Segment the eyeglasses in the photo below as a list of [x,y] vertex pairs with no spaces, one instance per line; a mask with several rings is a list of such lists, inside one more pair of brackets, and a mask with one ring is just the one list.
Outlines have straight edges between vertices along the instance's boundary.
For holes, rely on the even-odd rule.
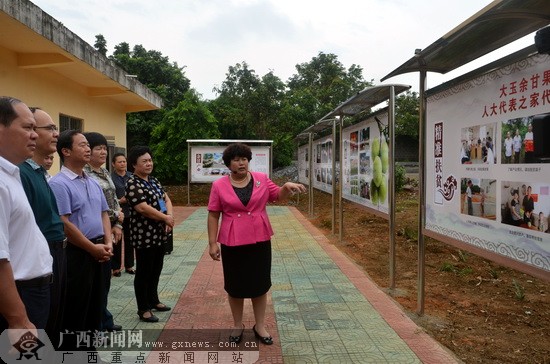
[[58,131],[58,129],[56,125],[47,125],[49,126],[45,126],[35,127],[35,129],[43,129],[48,130],[53,133],[54,132]]

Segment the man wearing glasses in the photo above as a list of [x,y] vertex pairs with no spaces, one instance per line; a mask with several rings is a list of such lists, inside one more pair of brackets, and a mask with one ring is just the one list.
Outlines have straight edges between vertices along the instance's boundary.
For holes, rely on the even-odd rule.
[[34,156],[19,165],[22,184],[34,214],[35,219],[40,229],[48,242],[50,253],[53,258],[53,273],[54,277],[51,289],[50,311],[46,331],[55,348],[60,337],[62,310],[66,287],[66,258],[65,249],[67,242],[64,231],[64,225],[60,218],[55,197],[47,181],[47,172],[44,166],[44,159],[56,151],[57,139],[59,135],[57,127],[50,116],[43,110],[36,108],[29,108],[33,113],[36,124],[35,131],[38,135]]

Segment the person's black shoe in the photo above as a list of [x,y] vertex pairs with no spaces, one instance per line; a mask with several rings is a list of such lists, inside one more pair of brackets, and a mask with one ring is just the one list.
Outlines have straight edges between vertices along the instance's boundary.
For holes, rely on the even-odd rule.
[[[137,313],[141,321],[148,322],[158,322],[159,320],[159,318],[157,316],[153,315],[151,311],[149,310],[145,310],[147,311],[138,311]],[[145,314],[148,313],[150,314],[146,318]]]
[[229,338],[229,342],[232,343],[238,344],[242,341],[243,335],[245,328],[245,326],[244,323],[241,331],[239,335],[237,336],[230,335]]
[[135,269],[133,268],[128,268],[124,270],[126,271],[126,273],[133,275],[136,273]]
[[273,344],[273,340],[271,336],[265,337],[260,336],[259,333],[255,330],[255,326],[254,324],[253,331],[254,333],[256,338],[261,342],[266,345],[271,345]]
[[171,309],[171,307],[166,305],[162,303],[159,303],[153,307],[153,310],[160,311],[158,312],[170,311]]
[[106,330],[109,332],[118,331],[120,331],[122,330],[122,326],[117,324],[113,324],[114,325],[110,328]]

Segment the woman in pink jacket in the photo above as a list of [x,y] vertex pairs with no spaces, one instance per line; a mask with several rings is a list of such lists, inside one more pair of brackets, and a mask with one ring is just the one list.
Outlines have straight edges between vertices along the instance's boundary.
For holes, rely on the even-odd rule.
[[[208,204],[208,223],[209,253],[213,260],[220,260],[221,253],[224,276],[224,288],[228,294],[228,299],[234,322],[233,331],[229,338],[230,342],[239,343],[242,339],[244,330],[243,317],[244,298],[251,298],[255,320],[253,330],[257,338],[266,345],[274,344],[272,338],[266,330],[264,320],[267,301],[267,293],[271,286],[271,238],[273,231],[266,210],[267,203],[284,200],[291,194],[307,191],[302,184],[287,182],[281,188],[270,180],[266,174],[248,171],[249,163],[252,157],[251,149],[247,145],[240,143],[235,143],[228,146],[223,153],[223,161],[230,170],[229,176],[220,178],[213,183]],[[221,214],[221,225],[218,224]]]

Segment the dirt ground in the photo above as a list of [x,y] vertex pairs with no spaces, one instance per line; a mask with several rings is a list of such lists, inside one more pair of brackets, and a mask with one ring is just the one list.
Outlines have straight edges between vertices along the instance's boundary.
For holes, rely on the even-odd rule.
[[[396,291],[389,292],[389,249],[388,224],[386,220],[365,212],[361,206],[344,201],[344,237],[341,243],[337,235],[331,234],[331,196],[319,191],[314,194],[314,216],[309,220],[323,232],[330,241],[359,265],[374,281],[400,304],[413,320],[433,337],[456,354],[464,363],[550,363],[550,283],[502,266],[434,240],[426,239],[426,262],[424,315],[420,317],[416,314],[418,308],[417,297],[417,212],[418,208],[417,191],[399,192],[396,202],[397,217],[396,258]],[[191,189],[191,205],[206,205],[210,185],[193,185]],[[187,205],[187,191],[186,187],[168,187],[168,191],[175,204]],[[309,206],[307,196],[289,201],[308,217]]]

